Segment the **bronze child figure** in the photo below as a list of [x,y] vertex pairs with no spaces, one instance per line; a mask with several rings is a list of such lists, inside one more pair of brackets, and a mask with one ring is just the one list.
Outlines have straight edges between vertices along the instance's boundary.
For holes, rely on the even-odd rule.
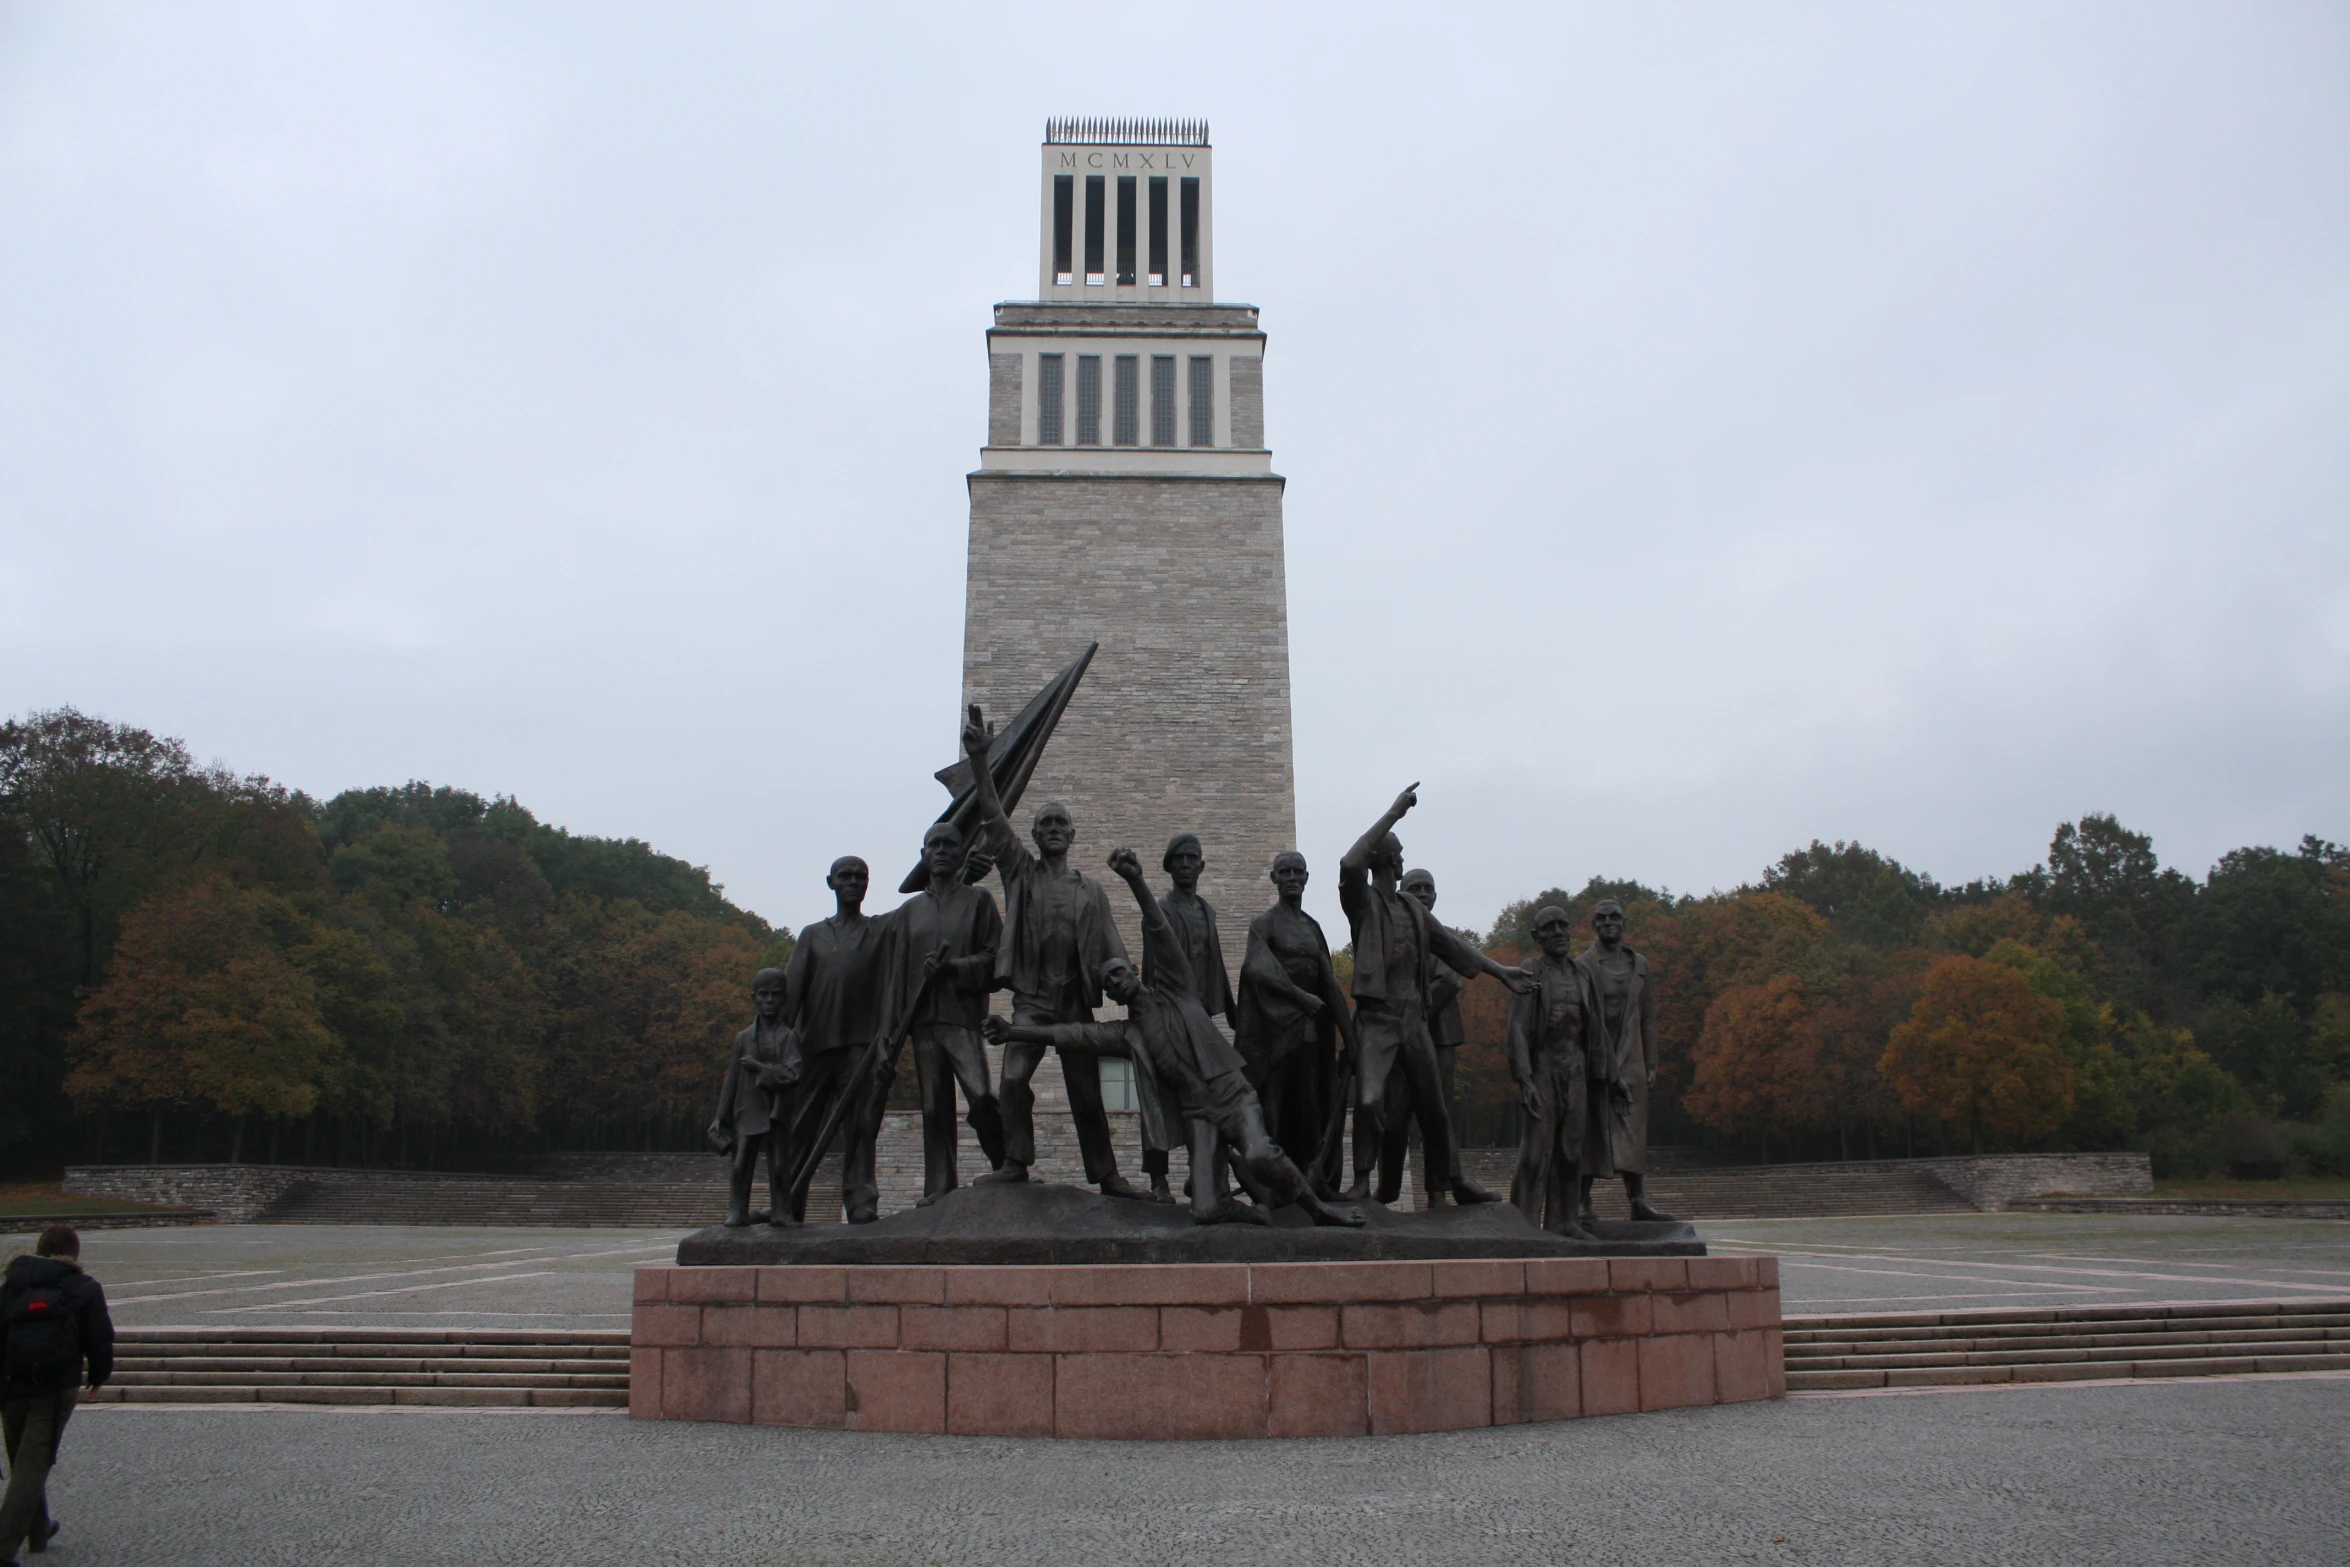
[[[724,1224],[735,1229],[755,1223],[795,1226],[789,1192],[790,1160],[784,1147],[791,1087],[802,1071],[797,1035],[783,1021],[788,985],[783,969],[761,969],[753,980],[754,1022],[736,1037],[709,1137],[714,1146],[730,1157],[729,1208]],[[767,1157],[770,1206],[756,1214],[748,1208],[754,1170],[762,1148]]]

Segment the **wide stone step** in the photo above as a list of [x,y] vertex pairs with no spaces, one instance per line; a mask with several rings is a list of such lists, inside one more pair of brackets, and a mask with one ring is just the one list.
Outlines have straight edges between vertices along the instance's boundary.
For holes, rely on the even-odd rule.
[[2205,1359],[2215,1355],[2302,1356],[2350,1353],[2350,1344],[2320,1339],[2261,1343],[2209,1341],[2189,1345],[2068,1347],[2028,1350],[2005,1349],[1973,1352],[1925,1351],[1910,1353],[1786,1358],[1787,1370],[1854,1370],[1875,1367],[1984,1366],[2122,1362]]
[[2350,1353],[2283,1355],[2265,1353],[2236,1356],[2218,1355],[2189,1359],[2153,1359],[2102,1361],[2071,1360],[2041,1364],[1815,1370],[1790,1368],[1787,1373],[1789,1391],[1831,1391],[1882,1388],[2110,1379],[2154,1379],[2350,1370]]
[[626,1375],[625,1361],[442,1359],[175,1357],[163,1358],[117,1359],[115,1375],[120,1378],[216,1378],[252,1375],[332,1375],[360,1377],[426,1374],[478,1377],[562,1376],[567,1377]]
[[163,1346],[117,1343],[117,1364],[127,1365],[135,1362],[174,1363],[228,1359],[330,1358],[344,1363],[442,1359],[494,1362],[527,1360],[568,1362],[625,1362],[626,1346],[432,1345],[292,1345],[242,1344]]
[[628,1375],[625,1370],[605,1375],[579,1374],[484,1373],[428,1370],[408,1372],[371,1371],[283,1371],[257,1370],[122,1372],[114,1379],[127,1387],[175,1386],[180,1387],[506,1387],[510,1388],[617,1387],[625,1391]]
[[290,1403],[295,1404],[558,1408],[626,1408],[626,1386],[529,1388],[489,1387],[386,1387],[286,1386],[282,1387],[118,1386],[111,1384],[86,1397],[93,1402],[155,1404]]
[[2327,1330],[2350,1328],[2350,1311],[2301,1312],[2268,1310],[2205,1315],[2182,1314],[2090,1316],[2055,1318],[2044,1315],[2024,1321],[1964,1320],[1934,1323],[1905,1322],[1895,1326],[1868,1326],[1840,1323],[1834,1327],[1786,1328],[1787,1344],[1897,1342],[1952,1336],[1993,1339],[2088,1333],[2271,1331],[2276,1329]]
[[1894,1340],[1812,1341],[1785,1347],[1789,1362],[1835,1356],[1852,1357],[1942,1352],[2020,1353],[2045,1350],[2157,1348],[2173,1345],[2242,1344],[2312,1340],[2350,1343],[2350,1327],[2311,1326],[2234,1330],[2120,1332],[2085,1334],[2047,1334],[2023,1336],[1923,1336]]

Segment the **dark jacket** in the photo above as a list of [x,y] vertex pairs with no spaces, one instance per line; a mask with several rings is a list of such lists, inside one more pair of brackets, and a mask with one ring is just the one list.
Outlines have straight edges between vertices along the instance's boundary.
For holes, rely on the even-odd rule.
[[[79,1337],[79,1352],[73,1377],[57,1386],[102,1385],[113,1373],[115,1332],[100,1284],[82,1271],[77,1262],[22,1253],[10,1261],[0,1282],[0,1324],[9,1321],[18,1302],[37,1288],[59,1288]],[[35,1386],[22,1374],[25,1368],[7,1361],[6,1334],[0,1334],[0,1396],[14,1398],[57,1389]]]

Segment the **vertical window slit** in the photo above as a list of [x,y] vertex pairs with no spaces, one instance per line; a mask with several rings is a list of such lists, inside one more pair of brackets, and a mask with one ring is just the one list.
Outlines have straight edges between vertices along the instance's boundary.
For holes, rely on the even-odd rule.
[[1154,176],[1149,179],[1148,196],[1148,284],[1154,288],[1166,285],[1168,266],[1168,179],[1163,176]]
[[1103,282],[1106,209],[1106,176],[1092,175],[1085,179],[1085,283],[1098,286]]
[[1053,267],[1056,285],[1069,285],[1073,280],[1074,210],[1074,175],[1059,175],[1054,177],[1053,208]]
[[1195,356],[1190,359],[1189,386],[1189,404],[1190,444],[1195,447],[1213,446],[1213,373],[1214,361],[1212,356]]
[[1114,361],[1114,407],[1113,444],[1120,446],[1138,445],[1139,355],[1117,355]]
[[1199,286],[1199,178],[1188,175],[1180,180],[1180,247],[1181,285],[1187,288]]
[[1099,355],[1081,355],[1078,360],[1077,417],[1076,443],[1080,445],[1100,445],[1101,361]]
[[1059,446],[1064,443],[1063,408],[1063,377],[1064,355],[1056,353],[1038,355],[1038,401],[1039,411],[1038,444]]
[[1137,255],[1137,177],[1120,175],[1117,179],[1117,285],[1131,287],[1136,283]]
[[1154,356],[1152,360],[1151,385],[1151,442],[1153,446],[1168,447],[1176,444],[1176,359],[1172,356]]

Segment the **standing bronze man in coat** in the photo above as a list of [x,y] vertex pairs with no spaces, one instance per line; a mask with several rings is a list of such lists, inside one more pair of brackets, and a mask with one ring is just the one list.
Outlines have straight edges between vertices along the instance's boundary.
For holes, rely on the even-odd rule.
[[[1204,852],[1197,834],[1185,830],[1171,837],[1162,856],[1162,867],[1172,878],[1173,888],[1158,900],[1159,909],[1186,957],[1192,996],[1209,1016],[1222,1016],[1231,1025],[1235,1008],[1228,967],[1222,951],[1218,916],[1212,905],[1198,895],[1197,885],[1205,864]],[[1168,1185],[1169,1149],[1156,1145],[1151,1117],[1144,1120],[1144,1160],[1155,1200],[1173,1201]],[[1135,1079],[1138,1097],[1155,1091],[1158,1085],[1145,1083],[1139,1073]],[[1196,1188],[1204,1172],[1195,1168],[1189,1175]],[[1211,1177],[1222,1194],[1222,1171]]]
[[[871,1222],[877,1217],[874,1118],[860,1101],[874,1086],[867,1067],[881,1003],[883,923],[861,912],[870,879],[867,863],[853,854],[834,861],[825,881],[836,897],[836,914],[801,930],[787,967],[784,1018],[799,1034],[803,1066],[789,1140],[795,1167],[818,1153],[808,1147],[841,1097],[851,1097],[852,1105],[840,1120],[843,1136],[842,1196],[844,1217],[851,1223]],[[791,1192],[791,1213],[804,1220],[808,1186],[802,1183]]]
[[1005,1132],[999,1102],[991,1086],[981,1036],[1003,925],[992,895],[965,880],[965,844],[954,825],[940,821],[929,828],[922,840],[928,883],[887,917],[882,963],[882,1026],[876,1037],[890,1043],[871,1093],[868,1136],[876,1135],[894,1073],[896,1044],[911,1033],[922,1112],[925,1170],[923,1206],[936,1201],[958,1185],[955,1091],[961,1085],[969,1122],[991,1167],[1002,1166]]
[[[1625,916],[1621,904],[1611,899],[1598,903],[1591,918],[1596,940],[1576,958],[1597,999],[1601,1017],[1595,1044],[1606,1056],[1608,1078],[1623,1090],[1591,1105],[1596,1141],[1604,1141],[1613,1173],[1622,1174],[1633,1219],[1665,1223],[1673,1218],[1646,1202],[1644,1184],[1647,1167],[1647,1119],[1651,1084],[1657,1069],[1654,996],[1646,958],[1623,943]],[[1590,1194],[1594,1179],[1608,1169],[1587,1169],[1582,1178],[1582,1203],[1586,1224],[1591,1219]]]
[[[729,1210],[723,1224],[741,1228],[757,1221],[785,1227],[797,1223],[788,1192],[789,1159],[784,1147],[791,1086],[802,1072],[796,1035],[784,1020],[787,986],[785,970],[761,969],[753,978],[754,1020],[735,1040],[716,1113],[707,1133],[712,1143],[730,1157]],[[760,1150],[767,1154],[770,1207],[756,1215],[749,1208],[751,1184]]]
[[1614,1086],[1604,1075],[1604,1056],[1594,1057],[1599,1012],[1587,972],[1572,958],[1573,924],[1564,909],[1547,905],[1536,914],[1532,929],[1541,951],[1524,966],[1536,983],[1532,992],[1512,997],[1507,1034],[1509,1067],[1527,1117],[1511,1198],[1529,1222],[1577,1240],[1597,1239],[1582,1218],[1592,1175],[1607,1173],[1608,1144],[1590,1119],[1593,1102],[1605,1104]]
[[[1452,1100],[1457,1052],[1466,1039],[1460,1003],[1468,979],[1445,962],[1437,962],[1429,994],[1429,1031],[1436,1053],[1438,1076],[1448,1106]],[[1378,1181],[1374,1200],[1388,1204],[1396,1200],[1409,1149],[1412,1109],[1408,1079],[1402,1074],[1391,1074],[1382,1139],[1377,1152]],[[1434,915],[1437,892],[1432,872],[1413,868],[1401,878],[1401,889]],[[1456,1138],[1450,1174],[1456,1185],[1465,1180],[1460,1168],[1460,1150]],[[1424,1169],[1423,1182],[1433,1190],[1433,1177]],[[1358,1154],[1358,1169],[1367,1167],[1369,1161]]]
[[1234,1021],[1235,1041],[1260,1100],[1267,1127],[1289,1157],[1311,1177],[1336,1174],[1319,1170],[1324,1129],[1338,1091],[1339,1045],[1353,1051],[1352,1017],[1321,926],[1301,907],[1310,872],[1304,855],[1290,849],[1275,856],[1270,874],[1278,900],[1250,924]]
[[[1391,829],[1417,803],[1416,784],[1404,791],[1341,860],[1339,897],[1352,927],[1356,959],[1354,990],[1358,1050],[1355,1114],[1382,1130],[1384,1101],[1390,1072],[1406,1072],[1431,1172],[1429,1205],[1440,1205],[1448,1193],[1461,1203],[1492,1202],[1493,1195],[1456,1176],[1451,1123],[1428,1026],[1430,989],[1440,960],[1462,974],[1487,973],[1521,993],[1533,983],[1520,969],[1498,964],[1433,920],[1419,902],[1399,890],[1404,851]],[[1359,1171],[1355,1196],[1368,1194],[1368,1172]]]
[[[1005,927],[996,955],[994,987],[1012,991],[1014,1022],[1039,1026],[1090,1022],[1101,1001],[1101,973],[1107,959],[1127,956],[1101,885],[1067,864],[1077,833],[1068,806],[1051,801],[1036,813],[1033,825],[1034,852],[1020,843],[1004,813],[987,760],[989,737],[976,706],[962,731],[982,823],[979,847],[993,859],[1006,891]],[[1146,1199],[1152,1194],[1120,1176],[1100,1086],[1098,1059],[1092,1052],[1064,1050],[1058,1053],[1087,1178],[1106,1195]],[[1035,1159],[1033,1074],[1042,1059],[1043,1046],[1025,1037],[1006,1046],[1002,1060],[1005,1147],[1002,1166],[987,1181],[1026,1181]]]

